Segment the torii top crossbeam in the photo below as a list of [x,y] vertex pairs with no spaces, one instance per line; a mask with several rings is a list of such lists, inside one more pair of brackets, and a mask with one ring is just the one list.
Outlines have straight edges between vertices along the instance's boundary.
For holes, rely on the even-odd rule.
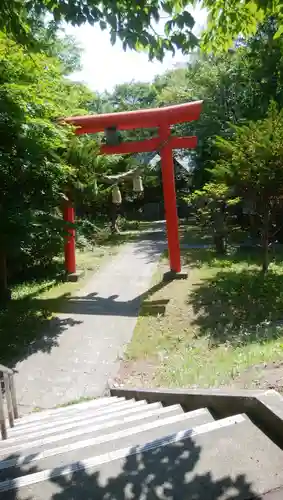
[[200,115],[202,105],[202,101],[198,101],[188,103],[160,108],[146,109],[132,111],[93,115],[68,117],[63,122],[71,124],[77,127],[76,134],[94,133],[101,132],[110,127],[114,126],[120,130],[126,130],[138,128],[153,128],[162,126],[165,123],[169,125],[197,120]]
[[[62,122],[75,126],[75,133],[79,135],[88,133],[109,132],[109,130],[126,130],[140,128],[158,128],[158,136],[140,141],[131,141],[113,144],[109,142],[100,146],[100,154],[123,154],[159,150],[161,157],[161,165],[163,182],[164,202],[167,228],[168,246],[171,273],[177,273],[181,272],[181,265],[178,229],[178,220],[175,188],[174,167],[171,149],[192,148],[196,147],[197,137],[172,137],[170,127],[178,123],[190,122],[199,119],[203,101],[197,101],[166,107],[105,114],[100,114],[89,116],[77,116],[65,118]],[[65,246],[66,266],[68,271],[72,273],[75,269],[74,244],[74,234],[69,238]],[[66,220],[73,223],[73,215],[68,215],[66,210]]]

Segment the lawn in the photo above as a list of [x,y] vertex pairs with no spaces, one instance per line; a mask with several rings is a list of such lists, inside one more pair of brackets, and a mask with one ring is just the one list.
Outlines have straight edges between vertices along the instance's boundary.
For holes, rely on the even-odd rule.
[[[216,387],[231,386],[239,388],[256,387],[274,387],[281,391],[283,386],[283,251],[271,254],[272,261],[269,271],[265,279],[260,271],[260,259],[259,250],[255,249],[249,251],[231,247],[225,258],[217,258],[212,248],[190,249],[183,251],[183,263],[189,271],[187,280],[161,284],[162,274],[167,268],[166,257],[160,264],[158,272],[154,278],[152,293],[149,293],[141,309],[139,319],[118,378],[118,383],[140,386],[195,387]],[[202,236],[194,226],[183,230],[186,243],[199,241],[202,245],[207,238]]]

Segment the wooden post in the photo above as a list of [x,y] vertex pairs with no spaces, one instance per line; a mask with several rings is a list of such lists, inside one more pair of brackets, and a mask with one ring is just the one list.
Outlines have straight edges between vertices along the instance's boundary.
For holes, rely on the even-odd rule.
[[14,427],[14,423],[13,408],[11,394],[10,388],[9,377],[8,373],[3,372],[5,373],[3,374],[4,378],[5,394],[6,398],[8,414],[8,418],[10,427]]
[[16,397],[16,393],[14,381],[14,376],[13,374],[9,374],[9,382],[11,394],[12,404],[14,417],[15,419],[19,418],[17,403]]
[[0,430],[2,439],[5,440],[7,439],[7,432],[5,418],[4,405],[2,388],[1,383],[1,377],[0,380]]

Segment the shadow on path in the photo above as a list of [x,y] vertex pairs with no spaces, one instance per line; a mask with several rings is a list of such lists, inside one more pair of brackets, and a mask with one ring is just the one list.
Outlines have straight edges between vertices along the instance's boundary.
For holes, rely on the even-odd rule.
[[151,287],[150,289],[131,300],[127,301],[120,301],[118,295],[112,295],[106,298],[104,297],[100,297],[95,291],[85,296],[70,296],[65,304],[61,312],[72,314],[81,315],[89,314],[92,315],[134,317],[138,316],[141,303],[143,303],[143,313],[155,315],[165,313],[166,306],[169,301],[165,299],[163,300],[147,301],[153,294],[167,286],[170,281],[160,281],[159,283]]

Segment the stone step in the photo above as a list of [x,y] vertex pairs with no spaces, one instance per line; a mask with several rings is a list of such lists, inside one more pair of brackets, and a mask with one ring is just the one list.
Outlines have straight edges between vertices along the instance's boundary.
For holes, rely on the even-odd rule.
[[114,416],[113,414],[94,419],[90,423],[74,427],[67,429],[67,424],[65,429],[58,432],[55,429],[53,434],[49,435],[44,434],[32,440],[19,440],[12,445],[5,441],[6,447],[1,450],[1,461],[9,454],[14,453],[21,453],[30,450],[33,454],[48,448],[61,444],[65,444],[64,441],[71,441],[80,439],[85,435],[89,434],[99,429],[107,428],[112,426],[113,422],[122,421],[126,418],[134,419],[132,420],[140,420],[140,414],[146,415],[146,414],[163,408],[155,403],[154,404],[131,408],[118,412]]
[[[106,409],[102,408],[80,412],[76,415],[69,416],[65,418],[61,418],[55,421],[48,422],[20,428],[15,427],[10,430],[7,441],[0,442],[0,455],[1,453],[1,448],[6,448],[8,443],[9,445],[28,440],[29,441],[50,434],[59,433],[72,428],[88,425],[97,420],[109,419],[121,412],[136,412],[141,411],[141,407],[148,407],[146,401],[142,400],[137,402],[133,400],[129,400],[124,402],[118,403],[113,407],[111,406]],[[155,403],[158,407],[162,407],[161,403]]]
[[[41,437],[32,441],[24,442],[20,441],[12,445],[5,441],[6,446],[1,449],[1,460],[5,459],[8,455],[15,454],[19,455],[23,453],[36,454],[40,452],[44,449],[53,448],[58,445],[64,445],[68,442],[75,442],[83,438],[84,434],[94,433],[97,429],[100,433],[105,426],[108,430],[111,421],[115,420],[121,421],[128,416],[131,417],[137,417],[138,422],[140,419],[140,414],[143,413],[143,408],[148,408],[147,405],[143,407],[138,407],[139,411],[130,412],[130,410],[117,417],[111,414],[110,419],[105,420],[104,418],[93,422],[93,424],[86,429],[82,427],[59,433],[54,435]],[[183,414],[183,411],[180,405],[172,405],[168,411],[170,416],[171,411],[174,414]]]
[[[183,411],[179,405],[173,405],[169,407],[152,408],[152,405],[148,405],[145,409],[133,414],[125,414],[117,418],[113,417],[109,421],[90,426],[85,430],[80,429],[62,434],[59,441],[53,440],[51,443],[48,437],[40,446],[24,449],[21,453],[7,454],[7,461],[4,456],[0,463],[0,482],[4,478],[7,473],[6,469],[21,465],[24,474],[26,469],[28,470],[30,465],[40,464],[41,469],[43,461],[50,460],[53,466],[57,456],[59,461],[62,460],[62,455],[72,453],[79,453],[81,448],[84,455],[87,451],[85,450],[91,446],[93,451],[94,446],[92,443],[94,439],[96,443],[103,436],[102,441],[108,440],[107,435],[110,435],[109,439],[112,440],[114,435],[121,430],[126,430],[131,427],[138,427],[145,423],[155,422],[158,419],[162,419],[183,414]],[[9,478],[13,472],[9,471]],[[12,456],[12,459],[8,458]]]
[[[45,445],[49,443],[56,443],[65,438],[66,435],[73,434],[74,436],[83,434],[85,430],[83,426],[79,426],[74,429],[64,431],[61,427],[57,433],[56,431],[57,427],[55,422],[54,426],[55,434],[49,435],[39,434],[33,438],[27,439],[27,436],[19,436],[8,438],[7,440],[0,442],[0,458],[3,458],[7,453],[18,452],[28,449],[41,449]],[[140,412],[142,408],[147,408],[148,405],[143,401],[139,401],[133,403],[129,400],[131,404],[123,407],[124,414]],[[112,412],[97,414],[92,420],[93,424],[98,423],[102,424],[106,420],[112,419],[117,412]]]
[[112,397],[99,398],[79,403],[71,404],[70,405],[58,408],[40,411],[29,414],[19,418],[17,421],[18,426],[45,420],[50,421],[51,418],[56,418],[60,416],[64,417],[70,414],[75,414],[75,413],[84,411],[90,408],[106,407],[115,403],[125,401],[125,397],[118,397],[114,396]]
[[80,441],[76,438],[61,446],[54,447],[38,453],[34,453],[29,455],[25,454],[16,460],[3,460],[0,465],[2,469],[0,472],[0,480],[11,479],[15,477],[15,470],[12,466],[21,464],[21,474],[28,474],[31,466],[35,466],[45,469],[64,466],[75,461],[79,461],[83,459],[118,449],[125,446],[138,445],[143,444],[154,438],[162,437],[168,433],[189,428],[205,423],[213,421],[212,417],[208,411],[204,409],[184,414],[178,404],[154,412],[154,415],[140,415],[140,419],[135,421],[126,418],[123,422],[118,421],[114,428],[102,428],[94,430],[87,438]]
[[201,425],[189,430],[183,430],[157,440],[153,440],[141,446],[125,446],[106,453],[102,449],[100,454],[73,463],[66,467],[55,467],[40,472],[36,467],[30,475],[11,480],[0,482],[0,500],[47,500],[51,499],[62,500],[83,500],[90,499],[101,500],[112,499],[119,500],[146,499],[165,500],[186,499],[209,500],[250,500],[280,487],[283,481],[283,452],[272,442],[243,414],[221,420]]

